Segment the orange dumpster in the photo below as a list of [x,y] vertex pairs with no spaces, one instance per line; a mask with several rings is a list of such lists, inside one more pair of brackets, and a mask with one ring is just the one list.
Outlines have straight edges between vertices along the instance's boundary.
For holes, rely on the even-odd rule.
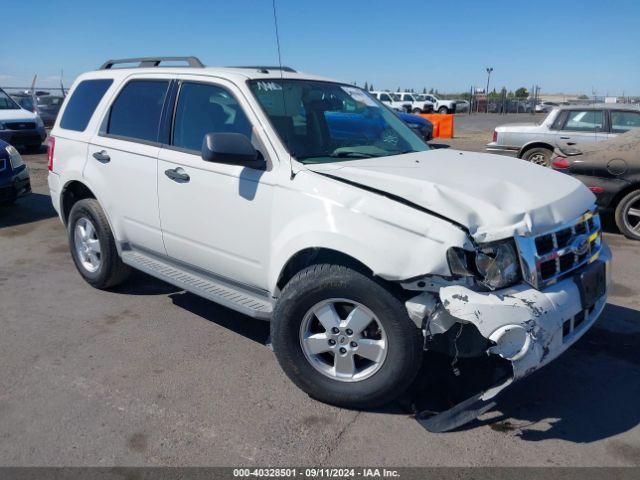
[[454,114],[418,114],[422,117],[430,121],[433,125],[433,138],[453,138],[454,134]]

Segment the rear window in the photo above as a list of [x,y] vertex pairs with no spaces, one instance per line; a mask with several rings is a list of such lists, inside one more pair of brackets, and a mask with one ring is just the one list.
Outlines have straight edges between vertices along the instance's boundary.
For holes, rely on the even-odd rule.
[[112,79],[98,79],[94,80],[86,80],[82,82],[77,86],[66,107],[59,126],[64,129],[77,131],[81,132],[85,130],[98,104],[112,83]]
[[157,142],[161,114],[164,101],[170,81],[146,80],[133,80],[124,87],[111,107],[110,115],[106,133],[109,135],[128,138],[150,142]]

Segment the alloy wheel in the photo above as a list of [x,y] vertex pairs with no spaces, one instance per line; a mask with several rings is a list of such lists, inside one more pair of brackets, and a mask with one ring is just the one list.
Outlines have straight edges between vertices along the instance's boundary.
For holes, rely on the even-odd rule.
[[317,303],[306,313],[300,327],[300,342],[304,355],[315,370],[332,379],[345,382],[361,381],[375,374],[383,365],[387,355],[387,338],[383,326],[375,314],[365,306],[355,301],[341,298],[333,298]]
[[102,259],[101,248],[96,229],[91,221],[86,217],[81,217],[76,223],[74,230],[74,245],[77,256],[84,269],[91,273],[95,273],[100,267]]
[[624,215],[624,221],[628,229],[634,233],[640,236],[640,193],[634,198],[632,199]]

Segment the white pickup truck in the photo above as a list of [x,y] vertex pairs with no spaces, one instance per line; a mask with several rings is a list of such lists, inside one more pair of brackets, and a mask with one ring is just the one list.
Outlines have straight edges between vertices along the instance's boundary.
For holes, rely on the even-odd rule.
[[[436,431],[454,428],[485,409],[499,391],[557,358],[593,325],[605,305],[611,252],[603,241],[593,194],[578,180],[536,165],[499,156],[446,149],[433,150],[394,114],[360,88],[325,78],[274,67],[205,68],[196,58],[186,57],[188,68],[162,65],[177,58],[145,58],[106,62],[101,69],[78,76],[51,132],[48,182],[53,205],[67,229],[71,255],[80,275],[95,288],[107,289],[124,282],[133,267],[254,318],[270,321],[272,346],[282,369],[295,384],[317,400],[357,409],[388,403],[406,390],[418,373],[424,349],[451,356],[446,368],[466,369],[459,359],[479,362],[486,382],[475,396],[440,414],[432,427]],[[121,62],[140,64],[139,68],[111,68]]]
[[449,100],[441,99],[436,96],[432,94],[420,94],[416,96],[418,101],[423,102],[427,102],[432,105],[434,111],[438,113],[443,114],[456,113],[456,107],[457,103],[456,100]]
[[413,111],[413,98],[404,99],[400,93],[385,91],[370,91],[369,94],[383,103],[396,110],[403,111],[408,113]]

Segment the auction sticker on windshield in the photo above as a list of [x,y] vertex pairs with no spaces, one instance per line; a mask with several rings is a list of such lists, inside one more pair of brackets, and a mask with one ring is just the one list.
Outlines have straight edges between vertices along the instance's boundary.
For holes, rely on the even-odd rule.
[[343,91],[344,91],[351,96],[351,98],[360,103],[363,103],[368,106],[375,107],[379,107],[377,103],[374,100],[359,89],[355,88],[342,86]]

